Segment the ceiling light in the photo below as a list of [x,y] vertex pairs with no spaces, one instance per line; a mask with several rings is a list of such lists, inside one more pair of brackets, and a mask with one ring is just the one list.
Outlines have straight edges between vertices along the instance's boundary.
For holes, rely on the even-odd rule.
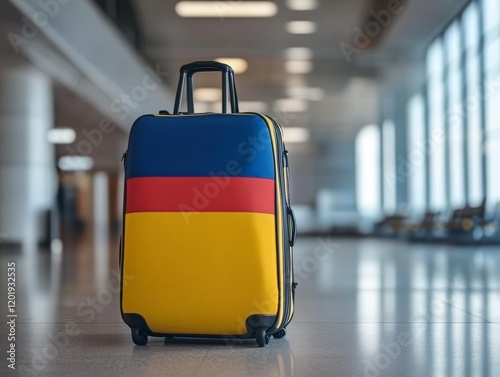
[[198,88],[194,90],[194,97],[195,101],[206,102],[213,102],[217,101],[221,99],[221,89],[219,88]]
[[312,101],[318,101],[323,99],[325,95],[322,88],[315,87],[293,86],[287,88],[286,91],[287,95],[293,98],[295,98]]
[[292,10],[301,10],[299,11],[311,10],[316,9],[318,6],[317,0],[287,0],[287,6]]
[[302,47],[293,47],[285,50],[285,57],[290,60],[308,60],[312,59],[313,54],[311,49],[310,48]]
[[291,60],[293,61],[289,61],[285,62],[285,68],[288,73],[295,74],[303,74],[312,72],[313,68],[313,64],[309,61],[297,61]]
[[283,128],[284,138],[284,142],[287,143],[297,143],[306,142],[308,141],[310,137],[310,133],[308,129],[300,127],[285,127]]
[[94,165],[94,162],[92,158],[87,156],[64,156],[59,159],[58,165],[61,170],[66,171],[87,171],[92,169]]
[[248,69],[248,65],[247,61],[241,58],[217,58],[216,61],[226,64],[232,67],[233,70],[235,74],[239,74],[243,73]]
[[316,23],[315,23],[311,21],[291,21],[286,23],[286,29],[289,33],[296,34],[311,34],[315,32],[316,30]]
[[48,131],[47,136],[48,141],[53,144],[70,144],[74,142],[76,138],[76,133],[73,129],[69,128],[55,128]]
[[277,14],[278,8],[274,2],[270,1],[191,1],[181,1],[176,4],[175,9],[177,14],[182,17],[209,18],[225,18],[234,17],[247,18],[268,17],[272,17]]
[[293,98],[285,98],[287,99],[282,99],[276,100],[274,104],[276,108],[280,111],[284,113],[300,112],[304,112],[308,110],[308,102],[304,100]]

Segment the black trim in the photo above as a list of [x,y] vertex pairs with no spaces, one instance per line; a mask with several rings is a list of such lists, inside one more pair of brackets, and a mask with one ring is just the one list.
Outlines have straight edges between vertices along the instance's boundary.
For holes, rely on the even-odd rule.
[[247,333],[240,335],[227,334],[223,335],[192,334],[172,333],[158,333],[151,330],[148,325],[146,320],[141,314],[135,313],[127,313],[122,315],[124,322],[131,328],[137,328],[145,332],[148,336],[163,337],[203,338],[210,338],[234,340],[239,340],[255,338],[256,336],[256,330],[261,328],[270,329],[273,325],[275,321],[275,316],[255,314],[249,316],[245,322]]
[[256,336],[255,330],[260,328],[264,328],[267,330],[272,328],[276,320],[276,316],[262,315],[258,314],[254,314],[249,316],[246,320],[246,326],[248,334],[252,337]]
[[147,324],[146,320],[145,319],[142,315],[134,313],[128,313],[122,315],[124,322],[131,328],[138,328],[147,333],[148,335],[153,333]]

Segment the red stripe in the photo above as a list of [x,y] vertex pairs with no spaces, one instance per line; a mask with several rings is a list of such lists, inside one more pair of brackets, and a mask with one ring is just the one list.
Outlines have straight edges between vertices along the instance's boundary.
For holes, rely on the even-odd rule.
[[225,177],[142,177],[127,179],[126,213],[139,212],[249,212],[275,214],[275,207],[274,180],[263,178]]

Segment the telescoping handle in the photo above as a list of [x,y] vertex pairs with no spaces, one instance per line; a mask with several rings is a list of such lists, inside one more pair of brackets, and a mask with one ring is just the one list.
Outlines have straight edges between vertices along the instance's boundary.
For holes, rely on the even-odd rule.
[[233,70],[229,65],[214,61],[197,61],[192,63],[184,65],[180,68],[180,74],[175,101],[173,114],[179,114],[180,112],[185,83],[187,83],[187,105],[188,113],[194,113],[194,105],[193,74],[200,72],[221,72],[222,76],[222,112],[227,114],[227,109],[228,95],[231,106],[231,113],[239,113],[238,101]]

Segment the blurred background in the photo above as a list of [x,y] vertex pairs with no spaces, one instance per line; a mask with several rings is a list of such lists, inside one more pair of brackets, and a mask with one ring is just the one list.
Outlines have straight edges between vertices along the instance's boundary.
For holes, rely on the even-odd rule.
[[[0,230],[2,243],[17,243],[31,239],[47,243],[60,238],[60,231],[87,232],[94,227],[97,214],[103,214],[105,225],[115,230],[121,213],[121,159],[131,125],[138,115],[172,109],[179,67],[188,61],[220,59],[235,67],[242,111],[258,111],[274,116],[284,128],[292,166],[292,197],[302,233],[368,234],[451,240],[462,237],[469,242],[499,242],[500,171],[494,167],[500,155],[499,95],[499,34],[500,14],[497,1],[313,1],[241,2],[110,1],[20,1],[2,1],[1,99]],[[196,112],[220,111],[219,77],[207,75],[197,79]]]
[[[180,65],[197,60],[225,61],[235,69],[241,111],[268,113],[282,125],[290,157],[292,202],[298,220],[299,242],[296,250],[298,266],[313,254],[317,240],[335,237],[341,246],[336,257],[312,269],[303,285],[302,305],[308,309],[297,313],[297,323],[312,321],[408,321],[416,309],[430,305],[434,294],[443,294],[451,303],[458,292],[462,316],[444,315],[448,321],[474,319],[481,313],[480,326],[500,318],[491,308],[500,304],[499,282],[500,208],[500,18],[499,0],[286,0],[264,1],[83,0],[0,0],[0,250],[2,258],[19,260],[24,267],[25,321],[56,321],[71,318],[79,301],[105,287],[117,265],[123,183],[122,154],[126,151],[129,128],[139,115],[172,109]],[[460,375],[489,375],[493,360],[481,358],[455,365],[444,356],[425,370],[425,356],[419,356],[401,365],[413,365],[415,374],[456,376],[455,368],[464,368]],[[221,111],[219,76],[203,74],[196,78],[196,112]],[[490,353],[492,326],[474,333],[482,354]],[[120,322],[117,302],[103,312],[105,320]],[[470,332],[462,341],[461,355],[467,354],[473,343]],[[443,331],[444,351],[450,347],[454,327]],[[388,290],[393,296],[370,296],[369,289]],[[418,343],[428,349],[433,328]],[[359,360],[370,354],[360,339]],[[353,365],[345,368],[345,373],[364,373]],[[381,341],[385,328],[375,331]],[[117,332],[128,333],[124,325]]]

